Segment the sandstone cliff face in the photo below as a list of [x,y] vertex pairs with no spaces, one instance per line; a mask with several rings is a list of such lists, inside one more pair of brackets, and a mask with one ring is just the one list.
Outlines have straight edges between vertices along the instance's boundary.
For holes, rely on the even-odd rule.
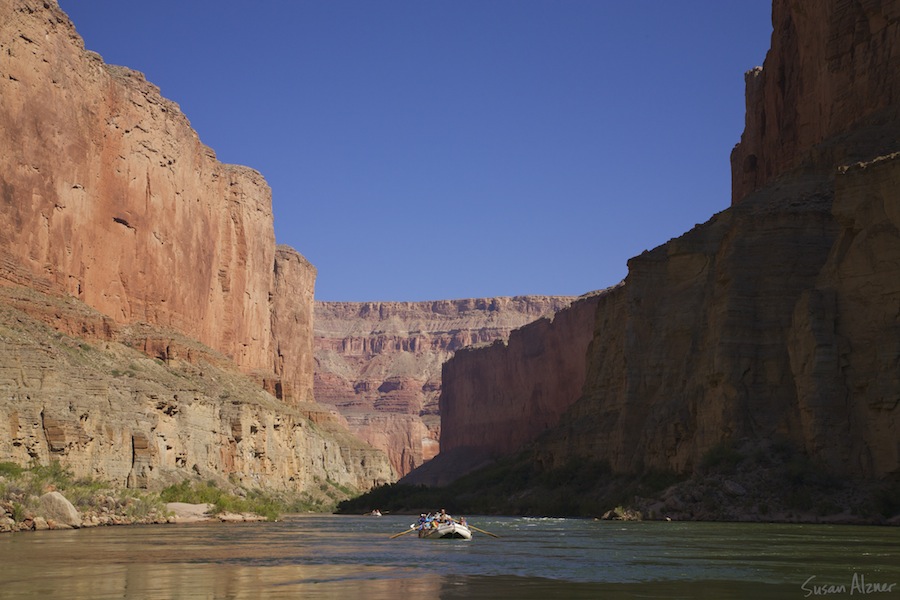
[[[313,403],[312,309],[316,270],[294,250],[275,245],[269,188],[259,173],[244,167],[221,164],[201,142],[180,110],[138,72],[105,64],[99,56],[86,50],[66,15],[52,1],[0,0],[0,221],[0,288],[13,309],[56,329],[42,345],[16,336],[18,317],[9,322],[0,359],[3,419],[0,423],[0,460],[58,459],[78,473],[132,485],[153,486],[175,475],[229,475],[253,485],[312,490],[327,480],[363,488],[392,478],[385,457],[339,430],[340,418]],[[93,356],[85,366],[67,354],[74,346]],[[28,289],[44,295],[34,302],[23,300]],[[85,340],[57,346],[60,335]],[[145,358],[125,354],[140,349]]]
[[269,391],[289,404],[314,402],[313,389],[314,356],[313,341],[313,313],[316,270],[304,257],[288,246],[281,245],[276,248],[275,263],[275,286],[272,313],[272,333],[274,341],[275,362],[274,367],[275,377],[274,388]]
[[441,390],[441,365],[456,351],[465,347],[506,339],[514,328],[564,308],[573,298],[526,296],[511,298],[472,299],[425,302],[373,302],[367,303],[317,302],[315,306],[316,401],[338,408],[351,430],[372,445],[387,452],[399,477],[433,457],[438,451],[441,428],[438,400]]
[[[829,171],[834,165],[848,163],[891,152],[900,133],[898,126],[898,99],[900,95],[900,80],[895,75],[900,69],[900,7],[896,2],[859,0],[817,3],[814,7],[804,0],[774,0],[772,17],[773,27],[772,43],[763,67],[746,73],[747,91],[746,126],[740,141],[731,156],[733,189],[732,202],[739,202],[754,190],[797,167],[809,169],[817,165]],[[868,130],[866,137],[823,146],[821,142],[849,132]]]
[[[896,264],[900,257],[897,245],[896,151],[900,148],[900,108],[898,59],[900,10],[893,2],[826,2],[815,12],[802,3],[775,0],[773,44],[762,70],[749,77],[747,129],[734,157],[756,155],[757,178],[749,185],[737,184],[732,208],[678,239],[632,260],[614,322],[621,326],[595,335],[584,395],[550,445],[550,456],[602,456],[618,471],[632,471],[650,467],[691,473],[714,446],[728,440],[787,440],[835,472],[851,477],[879,477],[900,471],[896,365],[898,334]],[[734,181],[742,181],[744,161],[733,161]]]
[[900,279],[897,275],[900,262],[900,151],[840,169],[835,178],[835,199],[832,212],[840,230],[815,286],[803,294],[794,311],[789,351],[800,403],[801,424],[807,449],[832,464],[844,465],[847,471],[869,474],[900,474],[900,330]]
[[[896,375],[900,357],[900,299],[897,274],[900,263],[900,198],[896,193],[900,168],[900,108],[897,29],[900,16],[896,2],[822,2],[814,11],[801,1],[775,0],[773,45],[762,70],[749,75],[747,130],[733,156],[735,191],[732,207],[680,237],[631,260],[625,284],[599,298],[581,396],[536,446],[537,459],[549,467],[571,464],[571,460],[605,462],[619,474],[655,469],[694,474],[712,449],[730,441],[748,447],[787,442],[832,472],[850,478],[879,478],[900,473],[900,381]],[[480,413],[514,413],[530,405],[530,390],[547,384],[539,366],[521,370],[529,380],[511,400],[502,391],[516,387],[516,372],[467,389],[464,381],[448,366],[444,390],[466,390],[442,400],[443,433],[463,428]],[[526,364],[510,346],[486,350],[485,364]],[[471,447],[497,448],[498,429],[486,429],[469,440]]]
[[275,247],[269,188],[260,174],[248,168],[218,163],[212,151],[203,145],[176,104],[166,99],[139,72],[104,64],[99,55],[83,50],[83,44],[65,14],[52,2],[2,0],[0,28],[0,144],[5,150],[0,158],[0,280],[75,297],[121,323],[146,322],[172,328],[228,355],[242,370],[273,372],[277,354],[272,329]]

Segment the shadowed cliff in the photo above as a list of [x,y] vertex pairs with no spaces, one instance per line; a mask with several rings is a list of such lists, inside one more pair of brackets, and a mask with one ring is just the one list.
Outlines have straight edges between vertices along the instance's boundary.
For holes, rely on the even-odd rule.
[[[734,191],[732,206],[680,237],[630,260],[625,284],[600,296],[595,313],[582,325],[592,331],[580,393],[553,429],[523,441],[520,424],[544,418],[531,396],[554,387],[546,375],[556,354],[544,358],[545,368],[527,368],[513,345],[482,350],[481,360],[515,376],[483,378],[471,386],[461,355],[447,363],[442,399],[442,432],[466,432],[468,453],[494,459],[528,447],[526,464],[538,474],[507,491],[520,499],[539,488],[540,474],[577,470],[577,465],[599,465],[582,495],[594,508],[579,507],[579,513],[600,512],[599,498],[614,498],[607,486],[618,478],[668,472],[666,480],[692,478],[680,488],[644,490],[658,498],[627,501],[687,518],[787,518],[790,509],[809,510],[785,500],[794,488],[819,499],[820,516],[850,513],[878,518],[892,515],[898,506],[874,513],[872,498],[900,478],[900,312],[900,197],[897,192],[900,175],[900,6],[895,2],[824,2],[814,10],[801,1],[775,0],[773,8],[773,42],[763,67],[747,73],[747,128],[732,156]],[[871,483],[870,496],[852,499],[848,481]],[[791,477],[793,460],[828,479]],[[492,421],[491,427],[472,428],[468,425],[506,411],[516,419]],[[541,338],[536,324],[522,328],[520,336]],[[723,451],[730,456],[725,471],[713,469]],[[447,456],[447,471],[454,472],[453,457]],[[708,501],[722,510],[701,506]]]

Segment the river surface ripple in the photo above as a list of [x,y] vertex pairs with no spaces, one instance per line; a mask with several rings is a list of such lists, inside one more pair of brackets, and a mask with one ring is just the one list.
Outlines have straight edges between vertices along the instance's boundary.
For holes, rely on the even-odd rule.
[[469,523],[501,537],[495,538],[477,532],[472,540],[418,540],[414,533],[389,540],[389,535],[407,530],[411,516],[362,517],[318,515],[291,517],[277,523],[134,526],[0,535],[0,598],[328,598],[376,600],[406,598],[629,598],[762,598],[855,597],[900,599],[900,529],[883,527],[669,522],[624,523],[569,519],[470,517]]

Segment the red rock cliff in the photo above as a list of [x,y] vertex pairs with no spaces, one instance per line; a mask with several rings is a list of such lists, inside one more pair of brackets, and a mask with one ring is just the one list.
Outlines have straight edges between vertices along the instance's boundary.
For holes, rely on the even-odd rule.
[[[897,123],[900,80],[895,75],[900,69],[900,4],[891,1],[855,0],[810,3],[805,0],[776,0],[773,4],[773,32],[771,46],[763,67],[747,72],[746,127],[731,157],[733,190],[732,201],[739,202],[751,192],[793,169],[802,166],[807,169],[814,165],[829,170],[836,164],[865,160],[869,156],[889,153],[899,134]],[[842,134],[868,130],[865,139],[835,139]],[[823,144],[827,139],[837,143]]]
[[104,64],[100,56],[85,50],[69,19],[54,3],[2,0],[0,30],[0,145],[4,148],[0,161],[0,279],[58,294],[70,294],[121,323],[146,322],[172,328],[228,355],[242,370],[272,373],[277,363],[284,370],[272,329],[276,256],[270,190],[260,174],[251,169],[219,163],[211,150],[203,145],[176,104],[160,96],[159,90],[136,71]]
[[276,388],[273,395],[285,399],[289,404],[314,403],[313,388],[314,356],[313,343],[313,313],[316,270],[304,257],[288,246],[281,245],[276,248],[275,273],[275,289],[272,314],[272,332],[274,340]]
[[702,457],[719,443],[730,439],[786,437],[802,448],[805,444],[800,424],[799,398],[790,359],[793,314],[805,291],[814,286],[838,231],[831,214],[827,182],[813,179],[779,190],[764,190],[681,237],[629,261],[629,272],[624,285],[602,303],[588,361],[588,373],[582,398],[573,407],[548,446],[553,461],[564,461],[574,456],[606,460],[615,471],[632,472],[650,468],[688,473],[700,464]]
[[315,269],[293,249],[275,246],[269,188],[259,174],[248,168],[220,164],[199,139],[175,104],[167,100],[140,73],[108,65],[84,47],[68,18],[53,1],[0,0],[0,295],[0,461],[61,463],[78,476],[98,477],[116,485],[156,488],[188,478],[212,478],[224,482],[295,491],[335,500],[349,487],[364,490],[393,478],[386,456],[350,435],[331,412],[312,403],[312,318]]
[[367,303],[317,302],[315,308],[315,332],[316,358],[315,393],[317,401],[336,407],[347,420],[352,431],[374,446],[387,451],[397,475],[403,475],[437,454],[442,421],[438,409],[438,398],[441,392],[441,365],[456,351],[464,347],[506,339],[514,328],[556,311],[570,302],[572,297],[522,297],[434,301],[430,302],[371,302]]

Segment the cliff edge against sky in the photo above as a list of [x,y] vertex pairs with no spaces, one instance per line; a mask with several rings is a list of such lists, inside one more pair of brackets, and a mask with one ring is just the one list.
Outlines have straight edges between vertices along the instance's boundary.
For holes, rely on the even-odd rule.
[[[354,440],[330,413],[313,403],[312,310],[316,269],[292,249],[275,245],[270,189],[260,174],[250,168],[222,164],[200,140],[181,111],[138,72],[105,64],[100,56],[87,50],[65,13],[52,1],[0,0],[0,192],[0,279],[7,308],[2,357],[5,419],[0,420],[0,461],[58,460],[80,475],[99,476],[124,485],[154,485],[183,476],[234,477],[248,484],[299,490],[317,488],[326,480],[363,489],[392,477],[384,455]],[[248,387],[238,382],[236,369],[256,383]],[[140,350],[149,362],[135,358],[126,348]],[[58,336],[42,333],[42,324],[57,330]],[[86,355],[71,361],[73,346]],[[129,362],[114,367],[117,356]],[[16,323],[32,334],[20,335]]]

